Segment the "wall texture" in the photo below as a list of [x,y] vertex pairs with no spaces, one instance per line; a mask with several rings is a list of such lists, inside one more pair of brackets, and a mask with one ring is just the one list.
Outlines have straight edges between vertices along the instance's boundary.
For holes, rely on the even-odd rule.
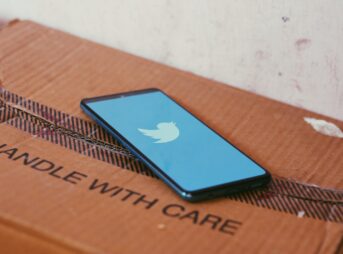
[[58,0],[0,0],[0,19],[5,20],[16,18],[33,20],[80,36],[116,48],[226,83],[301,107],[343,120],[343,0],[294,0],[282,1],[264,0],[260,1],[248,0],[233,1],[221,0],[212,1],[208,0],[143,0],[98,0]]

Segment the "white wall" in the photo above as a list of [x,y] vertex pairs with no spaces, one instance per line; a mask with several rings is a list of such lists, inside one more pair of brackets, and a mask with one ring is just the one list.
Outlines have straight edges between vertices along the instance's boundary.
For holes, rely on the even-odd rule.
[[343,120],[343,0],[260,0],[243,0],[237,1],[219,0],[94,0],[0,0],[0,19],[29,19],[120,49],[182,69],[186,70],[279,100],[331,116]]

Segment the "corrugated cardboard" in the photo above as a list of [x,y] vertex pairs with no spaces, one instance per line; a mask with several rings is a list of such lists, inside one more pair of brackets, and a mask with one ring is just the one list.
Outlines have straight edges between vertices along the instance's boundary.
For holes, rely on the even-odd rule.
[[[302,118],[310,117],[328,120],[343,129],[343,123],[335,120],[249,93],[200,77],[112,49],[27,21],[16,21],[3,28],[0,33],[0,77],[1,81],[0,138],[0,246],[1,253],[217,253],[336,253],[341,252],[343,205],[342,181],[343,157],[343,139],[323,135],[315,131]],[[89,120],[79,107],[81,98],[140,89],[148,87],[159,87],[269,170],[273,176],[273,182],[267,188],[220,199],[193,204],[183,201],[137,160],[128,156],[111,137]]]

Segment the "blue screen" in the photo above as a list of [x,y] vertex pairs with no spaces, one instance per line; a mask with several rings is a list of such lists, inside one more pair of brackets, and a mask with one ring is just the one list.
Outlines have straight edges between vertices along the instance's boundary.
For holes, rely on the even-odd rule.
[[218,135],[163,93],[159,91],[150,92],[88,102],[87,105],[155,164],[161,170],[182,188],[187,191],[194,191],[253,177],[266,174],[262,168]]

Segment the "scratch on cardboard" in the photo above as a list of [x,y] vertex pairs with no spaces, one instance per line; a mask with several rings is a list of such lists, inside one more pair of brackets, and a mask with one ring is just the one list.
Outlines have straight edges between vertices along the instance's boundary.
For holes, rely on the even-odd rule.
[[339,127],[332,123],[324,120],[313,118],[308,117],[304,117],[304,121],[311,125],[314,130],[324,135],[330,136],[332,137],[343,138],[343,134],[342,130]]

